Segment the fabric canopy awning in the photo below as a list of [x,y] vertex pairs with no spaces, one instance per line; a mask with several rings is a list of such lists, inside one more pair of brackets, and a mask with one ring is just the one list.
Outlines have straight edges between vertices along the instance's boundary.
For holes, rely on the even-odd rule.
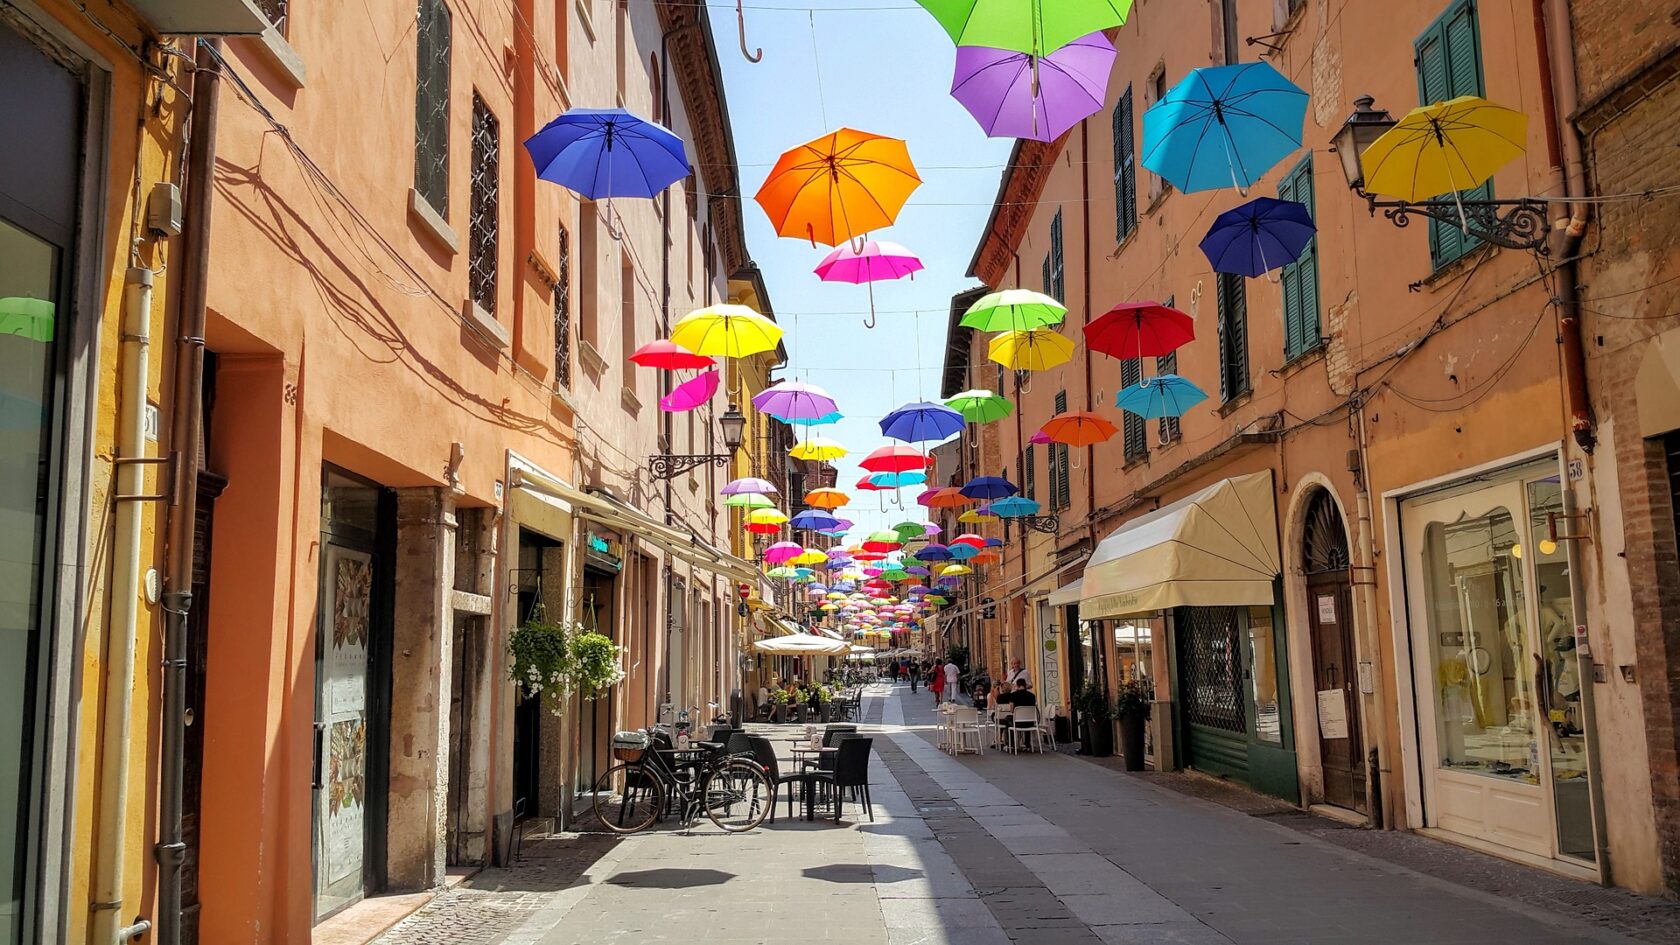
[[758,651],[775,655],[839,655],[849,653],[849,644],[841,640],[836,640],[804,633],[799,633],[755,641],[753,645]]
[[1220,481],[1124,525],[1099,543],[1084,571],[1079,602],[1081,619],[1098,619],[1141,614],[1184,605],[1213,606],[1267,605],[1273,603],[1273,582],[1281,572],[1272,477],[1270,470]]
[[1061,587],[1049,594],[1047,601],[1050,606],[1063,606],[1080,603],[1083,590],[1084,580],[1082,576],[1068,584]]

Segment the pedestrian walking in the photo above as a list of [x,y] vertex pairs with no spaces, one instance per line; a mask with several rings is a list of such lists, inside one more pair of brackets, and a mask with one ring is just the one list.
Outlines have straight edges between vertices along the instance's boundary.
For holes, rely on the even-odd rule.
[[907,659],[904,663],[905,676],[908,676],[911,690],[913,695],[917,692],[920,679],[920,669],[916,662]]
[[946,680],[943,672],[935,671],[930,674],[931,678],[929,684],[929,688],[934,697],[934,702],[936,706],[944,700],[944,694],[946,687]]
[[947,699],[954,702],[959,685],[960,670],[956,663],[948,658],[943,667],[943,690],[947,695]]

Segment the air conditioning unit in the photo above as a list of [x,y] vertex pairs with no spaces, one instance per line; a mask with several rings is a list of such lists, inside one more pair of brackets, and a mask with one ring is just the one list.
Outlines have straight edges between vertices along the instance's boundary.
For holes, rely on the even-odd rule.
[[253,0],[127,0],[128,5],[163,35],[181,34],[209,36],[261,35],[270,25],[270,21]]

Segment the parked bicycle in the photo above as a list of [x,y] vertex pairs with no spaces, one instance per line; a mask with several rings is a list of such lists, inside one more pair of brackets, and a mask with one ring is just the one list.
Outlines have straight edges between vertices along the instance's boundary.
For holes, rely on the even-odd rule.
[[773,786],[765,769],[750,758],[698,749],[681,752],[659,745],[655,735],[645,730],[617,733],[610,742],[616,762],[601,775],[594,786],[593,810],[603,826],[614,833],[630,834],[648,829],[668,813],[675,812],[684,826],[694,823],[703,814],[725,832],[735,833],[753,829],[766,819],[774,802]]

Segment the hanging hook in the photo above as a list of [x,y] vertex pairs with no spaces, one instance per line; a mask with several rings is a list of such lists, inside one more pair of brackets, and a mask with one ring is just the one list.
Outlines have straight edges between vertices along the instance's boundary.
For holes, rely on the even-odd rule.
[[743,0],[737,0],[737,15],[739,46],[743,57],[751,63],[759,63],[763,57],[762,46],[749,53],[745,33]]
[[864,327],[867,329],[871,329],[875,328],[877,323],[875,310],[872,307],[869,314],[864,321]]
[[866,283],[868,292],[870,312],[864,322],[865,329],[871,329],[875,328],[877,323],[875,307],[873,297],[873,281]]

